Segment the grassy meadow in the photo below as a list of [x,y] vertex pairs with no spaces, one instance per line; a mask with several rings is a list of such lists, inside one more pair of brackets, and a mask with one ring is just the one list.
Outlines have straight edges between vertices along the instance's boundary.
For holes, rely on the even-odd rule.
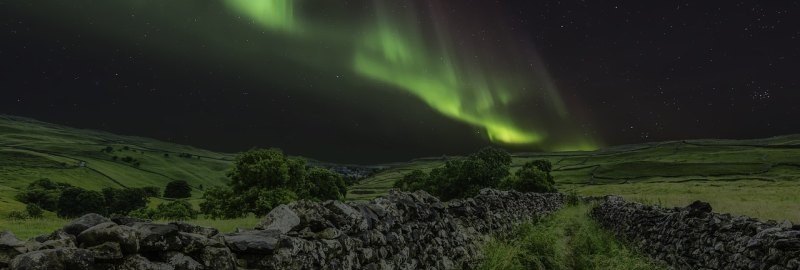
[[[716,211],[770,219],[800,221],[800,134],[753,140],[691,140],[619,146],[591,152],[521,153],[513,154],[513,170],[530,160],[547,159],[554,164],[553,174],[560,190],[585,195],[620,195],[632,200],[666,206],[684,206],[695,200],[709,201]],[[163,189],[168,181],[185,180],[192,186],[192,196],[188,201],[196,206],[201,202],[202,188],[226,184],[226,175],[235,156],[148,139],[66,127],[18,117],[0,115],[0,230],[10,230],[25,238],[52,231],[68,222],[47,211],[43,218],[18,221],[6,218],[9,212],[24,210],[25,205],[15,200],[14,196],[31,182],[43,178],[91,189],[156,186]],[[381,164],[385,169],[349,188],[347,200],[368,200],[384,194],[405,174],[417,169],[428,171],[442,164],[444,158],[425,158],[401,163]],[[202,218],[188,222],[220,228],[224,231],[253,227],[259,219],[255,217],[233,220],[211,220]],[[151,208],[165,200],[154,197],[150,203]],[[133,161],[124,161],[128,156]]]
[[[513,167],[518,168],[527,161],[545,158],[553,163],[553,175],[560,191],[590,196],[599,196],[611,194],[620,195],[628,199],[670,207],[687,205],[696,199],[710,202],[715,211],[756,217],[764,219],[787,220],[800,224],[800,147],[800,134],[753,140],[692,140],[619,146],[591,152],[529,153],[513,154],[514,160]],[[373,198],[384,194],[405,174],[415,169],[429,170],[442,164],[442,159],[421,159],[405,164],[397,164],[351,187],[348,200],[361,200]]]
[[513,238],[495,238],[485,245],[483,249],[485,259],[479,269],[489,270],[526,269],[613,269],[634,270],[667,269],[624,245],[615,239],[614,235],[604,230],[587,215],[591,205],[579,205],[568,207],[538,222],[523,224],[512,234]]

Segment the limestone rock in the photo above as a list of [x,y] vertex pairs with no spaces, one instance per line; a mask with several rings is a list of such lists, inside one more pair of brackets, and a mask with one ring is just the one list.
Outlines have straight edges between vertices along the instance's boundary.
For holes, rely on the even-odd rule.
[[66,233],[77,236],[84,231],[90,228],[102,223],[111,222],[111,220],[100,215],[95,213],[91,213],[83,216],[79,218],[74,220],[68,224],[63,227],[63,229]]
[[296,212],[292,209],[286,205],[281,205],[272,210],[268,214],[259,224],[256,228],[264,230],[277,230],[284,234],[296,228],[300,223],[300,219]]

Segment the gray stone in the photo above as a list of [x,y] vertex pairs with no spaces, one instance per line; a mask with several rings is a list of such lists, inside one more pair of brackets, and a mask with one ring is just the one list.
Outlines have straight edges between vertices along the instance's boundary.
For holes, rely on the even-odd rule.
[[234,259],[233,255],[229,249],[225,248],[207,247],[200,254],[200,262],[204,265],[206,269],[223,270],[232,270],[236,269],[236,264],[234,263]]
[[139,232],[133,228],[118,225],[112,222],[108,222],[99,224],[84,231],[77,236],[77,241],[82,248],[92,247],[103,244],[107,242],[114,242],[119,244],[123,253],[126,254],[136,254],[139,250]]
[[28,251],[25,246],[25,242],[19,239],[11,232],[7,231],[2,231],[4,232],[0,232],[0,267],[8,266],[13,258]]
[[153,262],[142,256],[137,254],[126,256],[122,261],[116,268],[116,270],[174,270],[174,267],[166,263],[157,262]]
[[223,238],[228,247],[235,253],[245,253],[266,254],[270,254],[277,248],[281,232],[277,230],[256,230],[252,231],[249,231],[224,235]]
[[215,236],[219,233],[218,229],[199,226],[182,222],[173,222],[169,223],[176,226],[180,232],[195,234],[200,235],[206,237],[211,237]]
[[183,249],[183,244],[180,240],[178,226],[171,224],[134,223],[131,227],[139,232],[140,238],[139,244],[142,251],[147,252],[170,251],[177,251]]
[[277,230],[284,234],[295,229],[300,223],[300,219],[296,212],[287,205],[281,205],[271,210],[267,215],[259,224],[256,228],[264,230]]
[[49,249],[36,251],[23,254],[14,258],[10,264],[10,268],[16,270],[47,270],[54,269],[79,270],[92,269],[94,266],[94,258],[91,252],[85,249],[69,248],[61,248],[59,249]]
[[74,220],[68,224],[63,227],[63,229],[66,233],[77,236],[84,231],[90,228],[102,223],[111,222],[111,220],[98,214],[92,213],[83,216],[79,218]]
[[123,258],[123,254],[119,243],[113,242],[108,242],[88,248],[92,253],[96,260],[115,260]]
[[201,270],[206,268],[198,262],[185,254],[178,252],[167,252],[164,256],[164,261],[168,264],[174,267],[175,270]]

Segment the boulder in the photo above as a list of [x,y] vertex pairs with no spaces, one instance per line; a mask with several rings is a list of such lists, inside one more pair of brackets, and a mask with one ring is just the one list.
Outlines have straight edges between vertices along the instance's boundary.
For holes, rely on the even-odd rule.
[[82,248],[97,246],[109,242],[114,242],[119,244],[121,249],[124,254],[136,254],[139,250],[139,242],[140,234],[138,230],[125,226],[121,226],[111,222],[107,222],[99,224],[84,231],[77,236],[77,241]]
[[255,231],[250,231],[228,234],[223,236],[224,241],[231,250],[236,253],[265,254],[271,254],[278,246],[279,238],[282,232],[278,230],[253,230]]
[[140,242],[139,240],[140,249],[144,252],[173,251],[182,250],[182,244],[179,237],[179,231],[177,226],[172,224],[136,223],[132,224],[132,228],[138,231],[140,236]]
[[175,270],[201,270],[206,268],[201,264],[192,258],[182,253],[178,252],[168,252],[163,256],[165,262],[170,265],[174,267]]
[[119,243],[113,242],[107,242],[87,249],[92,252],[95,259],[100,260],[106,260],[104,261],[112,260],[123,259],[123,254]]
[[111,220],[102,216],[98,214],[91,213],[83,216],[74,220],[68,224],[63,227],[63,229],[66,233],[77,236],[84,231],[90,228],[102,223],[111,222]]
[[156,262],[152,262],[146,258],[140,255],[136,254],[137,255],[130,255],[125,257],[121,263],[117,265],[116,270],[174,270],[174,267],[166,263]]
[[72,248],[60,248],[58,249],[48,249],[31,252],[20,255],[13,259],[10,265],[10,269],[21,270],[48,270],[52,269],[79,270],[92,269],[94,266],[94,258],[92,252],[84,249]]
[[172,222],[171,225],[175,225],[178,229],[181,232],[194,234],[201,235],[205,237],[211,237],[215,236],[219,233],[218,229],[199,226],[182,222]]
[[271,210],[267,215],[259,224],[256,228],[263,230],[277,230],[284,234],[295,229],[300,223],[300,219],[296,212],[292,209],[286,205],[281,205]]
[[25,242],[17,238],[12,232],[8,231],[0,232],[0,267],[4,267],[9,265],[12,259],[17,256],[28,251],[25,246]]
[[205,247],[199,255],[200,261],[206,269],[223,270],[235,270],[236,266],[234,260],[234,256],[228,248],[212,247]]

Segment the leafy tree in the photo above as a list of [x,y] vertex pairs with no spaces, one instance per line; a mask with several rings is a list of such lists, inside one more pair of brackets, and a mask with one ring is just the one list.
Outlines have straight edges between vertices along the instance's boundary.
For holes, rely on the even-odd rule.
[[42,208],[35,204],[30,204],[26,205],[26,212],[28,217],[35,218],[41,218],[43,215],[44,211]]
[[253,198],[246,199],[244,200],[254,202],[250,211],[251,212],[258,216],[262,216],[267,214],[274,208],[280,205],[289,203],[298,199],[298,196],[290,190],[281,188],[282,189],[266,190],[254,190],[251,194],[257,195]]
[[203,196],[204,201],[200,203],[201,212],[209,217],[216,219],[218,218],[229,219],[241,217],[246,215],[247,211],[243,206],[245,204],[243,198],[239,196],[235,196],[233,190],[227,187],[215,186],[206,189]]
[[63,190],[58,200],[57,213],[59,217],[68,218],[74,218],[89,213],[105,214],[105,200],[103,195],[99,192],[95,191],[91,191],[76,187],[70,187]]
[[177,181],[172,181],[167,184],[164,191],[164,197],[169,198],[187,198],[191,197],[191,188],[187,182],[182,180],[175,180]]
[[101,192],[103,195],[107,209],[106,214],[126,215],[134,210],[146,207],[149,200],[145,190],[140,188],[117,189],[109,188],[104,188]]
[[403,190],[408,190],[412,191],[417,190],[425,190],[429,192],[433,191],[429,189],[430,185],[427,183],[428,179],[428,174],[422,171],[417,169],[408,174],[404,175],[404,177],[396,182],[395,181],[394,187]]
[[309,182],[313,184],[309,194],[314,198],[322,200],[342,200],[346,195],[346,189],[347,187],[341,175],[324,168],[314,168],[309,171],[308,178]]
[[554,180],[549,171],[552,167],[549,161],[543,160],[538,160],[526,163],[516,172],[514,177],[509,178],[504,185],[507,188],[513,189],[522,192],[538,192],[542,193],[553,192],[557,192]]
[[425,190],[445,200],[456,198],[475,196],[481,188],[497,188],[510,176],[509,170],[512,159],[508,153],[500,149],[488,147],[463,159],[448,159],[443,166],[432,170],[426,175],[420,171],[414,171],[406,176],[395,186],[404,190]]
[[57,183],[47,179],[40,179],[29,184],[25,190],[16,195],[16,199],[21,202],[28,204],[34,204],[48,211],[56,211],[59,198],[62,191],[64,189],[72,186],[64,183]]
[[231,188],[237,192],[242,192],[254,188],[274,188],[286,186],[290,180],[289,167],[285,156],[279,149],[259,149],[249,151],[237,156],[233,170],[228,174],[232,181]]

